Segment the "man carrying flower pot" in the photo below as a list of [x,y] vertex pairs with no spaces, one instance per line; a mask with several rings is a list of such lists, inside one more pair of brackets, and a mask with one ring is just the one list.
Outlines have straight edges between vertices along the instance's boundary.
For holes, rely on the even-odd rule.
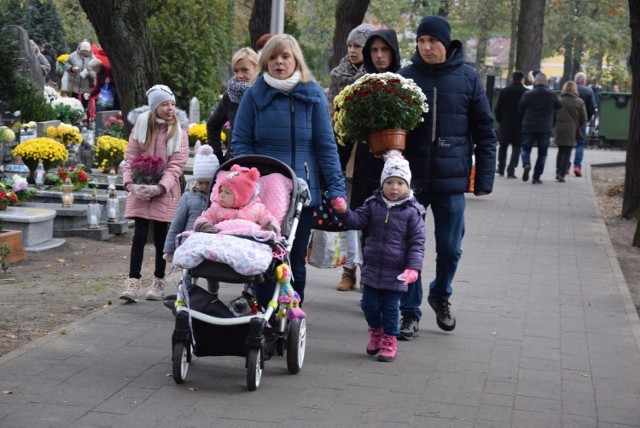
[[[409,162],[413,177],[412,186],[416,199],[426,207],[430,206],[434,218],[436,253],[436,274],[429,286],[428,303],[435,312],[438,326],[445,331],[452,331],[456,326],[456,320],[450,309],[451,285],[462,253],[461,244],[465,229],[464,217],[465,201],[464,193],[469,189],[473,154],[476,166],[474,192],[477,197],[492,193],[496,164],[496,139],[491,111],[480,77],[474,69],[464,63],[462,44],[459,40],[451,40],[449,21],[434,15],[423,18],[417,29],[416,50],[411,59],[411,64],[398,72],[405,77],[413,79],[427,97],[429,111],[424,116],[424,121],[408,134],[407,143],[404,155]],[[409,340],[418,334],[418,323],[422,315],[420,308],[422,301],[422,283],[420,275],[415,283],[411,284],[401,300],[401,319],[400,339]]]

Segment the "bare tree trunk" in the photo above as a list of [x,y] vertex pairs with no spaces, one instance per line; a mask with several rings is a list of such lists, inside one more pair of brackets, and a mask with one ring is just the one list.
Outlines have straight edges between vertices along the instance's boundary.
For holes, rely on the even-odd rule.
[[545,5],[545,0],[529,0],[521,2],[518,23],[518,38],[517,43],[518,49],[516,55],[516,68],[522,70],[526,73],[535,68],[539,68],[541,63],[542,48]]
[[571,42],[568,36],[565,39],[564,45],[563,68],[562,84],[571,79],[572,72],[572,68],[573,60],[572,62],[573,52],[573,47]]
[[148,88],[157,83],[162,83],[158,66],[155,58],[150,34],[147,24],[147,2],[143,0],[104,0],[98,1],[80,0],[80,4],[94,28],[100,43],[109,58],[124,116],[132,109],[147,102],[145,94]]
[[[637,90],[640,88],[640,3],[636,0],[629,0],[630,23],[632,44],[631,51],[632,83],[631,115],[629,139],[627,146],[627,152],[625,174],[625,182],[623,198],[622,216],[628,218],[636,215],[640,215],[640,122],[634,119],[640,117],[640,91]],[[636,231],[633,243],[634,246],[640,247],[640,222]]]
[[346,45],[346,41],[350,31],[354,28],[362,23],[371,0],[338,0],[335,13],[336,18],[336,22],[333,43],[333,53],[329,60],[329,69],[333,69],[339,62],[341,58],[345,56],[347,52]]
[[249,22],[249,28],[251,47],[255,49],[256,41],[263,35],[270,32],[271,22],[272,0],[255,0],[253,4],[251,15]]

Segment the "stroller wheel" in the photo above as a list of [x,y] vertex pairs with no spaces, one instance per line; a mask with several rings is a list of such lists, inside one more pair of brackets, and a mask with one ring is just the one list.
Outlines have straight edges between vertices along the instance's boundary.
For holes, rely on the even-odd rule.
[[287,348],[287,365],[288,369],[291,374],[297,374],[302,367],[304,359],[306,346],[306,321],[303,317],[302,319],[293,320],[289,322],[289,326],[287,338],[288,345]]
[[183,383],[188,371],[189,364],[191,360],[191,345],[187,345],[183,342],[178,342],[174,345],[173,352],[172,360],[173,366],[173,378],[176,383],[179,384]]
[[247,386],[250,391],[255,391],[260,383],[263,367],[263,356],[261,348],[252,348],[248,350],[247,361]]

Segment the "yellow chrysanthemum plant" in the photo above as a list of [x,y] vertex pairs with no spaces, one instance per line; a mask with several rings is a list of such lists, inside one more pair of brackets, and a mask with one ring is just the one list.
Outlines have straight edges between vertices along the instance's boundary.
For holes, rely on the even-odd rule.
[[207,143],[207,131],[206,124],[202,123],[197,123],[199,124],[194,124],[190,125],[188,133],[189,143],[189,147],[193,147],[199,139],[202,144]]
[[12,156],[20,156],[25,165],[27,165],[31,171],[35,171],[39,162],[42,162],[45,170],[61,165],[68,159],[69,154],[67,148],[61,143],[51,138],[44,137],[26,140],[17,145],[12,152]]
[[67,53],[62,53],[64,54],[60,54],[57,58],[57,62],[61,64],[64,64],[69,56],[69,54]]
[[62,123],[56,127],[50,126],[46,129],[46,133],[48,137],[55,139],[63,144],[67,147],[71,145],[76,145],[80,144],[84,140],[78,128],[75,126],[64,123]]
[[102,172],[107,173],[112,169],[117,170],[125,155],[126,148],[128,143],[126,140],[117,138],[107,135],[98,137],[94,149],[94,166],[102,170]]

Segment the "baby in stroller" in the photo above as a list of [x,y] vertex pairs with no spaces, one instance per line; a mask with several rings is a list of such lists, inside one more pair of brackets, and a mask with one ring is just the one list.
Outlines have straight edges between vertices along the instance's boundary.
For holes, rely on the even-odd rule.
[[280,233],[280,226],[274,216],[266,208],[259,198],[259,187],[256,183],[261,174],[255,167],[249,168],[236,164],[231,167],[229,173],[219,182],[217,198],[212,192],[211,205],[207,211],[197,219],[194,225],[194,231],[212,233],[236,231],[243,231],[243,227],[248,233],[254,230],[254,224],[261,226],[262,230],[270,230]]
[[[258,386],[264,363],[270,356],[287,354],[287,366],[291,374],[297,373],[302,365],[306,340],[305,314],[299,307],[299,298],[290,285],[289,255],[303,205],[309,200],[308,188],[299,181],[291,168],[274,158],[254,155],[232,159],[221,166],[215,175],[210,197],[211,205],[194,223],[194,230],[175,251],[173,259],[176,266],[188,270],[194,276],[214,279],[225,282],[246,284],[243,294],[261,288],[272,290],[266,302],[249,306],[250,311],[242,312],[232,310],[198,286],[187,288],[183,283],[178,284],[178,293],[171,306],[176,317],[176,326],[172,339],[173,346],[174,380],[180,384],[184,379],[192,353],[197,356],[237,355],[247,357],[247,384],[251,391]],[[264,205],[258,195],[265,199]]]

